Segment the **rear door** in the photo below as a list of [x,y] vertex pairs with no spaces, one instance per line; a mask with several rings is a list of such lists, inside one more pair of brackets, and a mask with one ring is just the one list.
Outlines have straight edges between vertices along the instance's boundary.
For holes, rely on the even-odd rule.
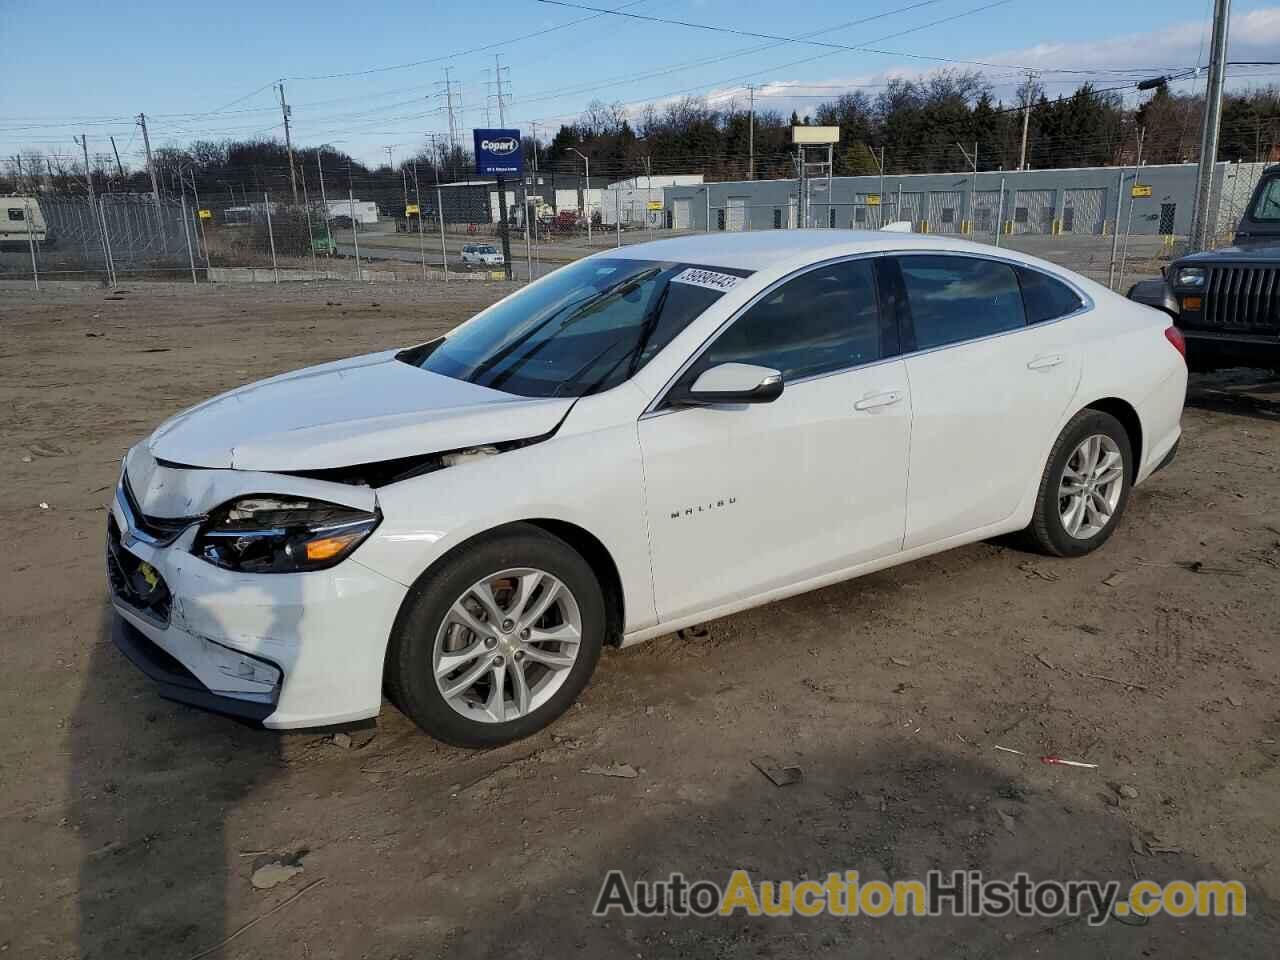
[[658,406],[639,421],[657,610],[661,620],[668,620],[787,586],[900,551],[903,532],[911,409],[904,364],[898,359],[897,326],[882,322],[873,260],[861,259],[824,264],[773,287],[728,325],[676,381],[677,387],[719,363],[747,362],[780,370],[785,381],[782,395],[771,403],[679,408]]
[[945,253],[897,255],[905,306],[904,352],[913,412],[906,523],[905,550],[940,541],[994,524],[1011,516],[1032,479],[1039,476],[1063,415],[1074,397],[1081,370],[1081,352],[1065,319],[1086,303],[1077,291],[1043,273],[993,258]]

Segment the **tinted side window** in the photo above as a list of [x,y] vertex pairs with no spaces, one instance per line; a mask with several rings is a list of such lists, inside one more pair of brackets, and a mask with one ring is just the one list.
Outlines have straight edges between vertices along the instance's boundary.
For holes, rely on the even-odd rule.
[[1012,266],[997,262],[960,256],[903,256],[899,260],[918,350],[974,339],[1025,326],[1026,320],[1019,286]]
[[1024,268],[1017,268],[1028,323],[1037,323],[1058,318],[1076,311],[1084,304],[1081,297],[1069,287],[1057,280],[1037,271]]
[[881,357],[879,315],[872,265],[868,260],[842,262],[810,271],[778,287],[736,320],[705,353],[699,367],[728,362],[750,363],[778,369],[786,382],[877,360]]

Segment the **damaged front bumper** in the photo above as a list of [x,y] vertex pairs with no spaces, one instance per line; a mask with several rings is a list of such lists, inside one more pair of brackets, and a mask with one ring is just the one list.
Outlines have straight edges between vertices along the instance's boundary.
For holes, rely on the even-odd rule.
[[[240,573],[215,566],[190,552],[200,524],[193,517],[184,528],[156,531],[156,520],[133,501],[123,476],[108,517],[107,568],[111,599],[118,617],[112,637],[126,656],[156,683],[164,697],[279,730],[359,721],[375,716],[380,708],[383,664],[387,640],[407,588],[349,558],[328,570],[276,574]],[[255,484],[254,475],[232,471],[170,470],[161,465],[159,489],[190,509],[168,511],[174,515],[190,517],[241,491],[230,488]],[[211,491],[209,503],[193,502],[182,489]],[[138,473],[155,477],[157,468],[148,465]]]

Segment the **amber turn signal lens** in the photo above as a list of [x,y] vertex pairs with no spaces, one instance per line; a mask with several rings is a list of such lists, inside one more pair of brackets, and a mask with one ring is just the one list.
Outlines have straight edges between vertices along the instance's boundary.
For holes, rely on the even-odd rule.
[[330,559],[340,554],[349,546],[363,536],[363,532],[353,532],[310,541],[305,544],[305,553],[308,561],[321,561]]
[[1199,311],[1202,306],[1202,297],[1184,297],[1182,303],[1183,310],[1194,311]]

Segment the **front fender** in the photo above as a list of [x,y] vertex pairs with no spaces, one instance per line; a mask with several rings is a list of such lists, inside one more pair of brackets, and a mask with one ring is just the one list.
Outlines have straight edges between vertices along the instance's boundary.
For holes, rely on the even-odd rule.
[[1161,310],[1176,319],[1180,312],[1177,300],[1164,279],[1152,279],[1138,282],[1131,286],[1127,294],[1127,299]]
[[635,422],[552,439],[515,450],[469,460],[461,464],[379,488],[378,500],[384,519],[373,535],[353,555],[360,563],[405,586],[412,585],[424,571],[458,545],[472,537],[508,523],[530,520],[555,520],[575,525],[591,533],[610,554],[621,580],[627,633],[655,623],[641,457]]

